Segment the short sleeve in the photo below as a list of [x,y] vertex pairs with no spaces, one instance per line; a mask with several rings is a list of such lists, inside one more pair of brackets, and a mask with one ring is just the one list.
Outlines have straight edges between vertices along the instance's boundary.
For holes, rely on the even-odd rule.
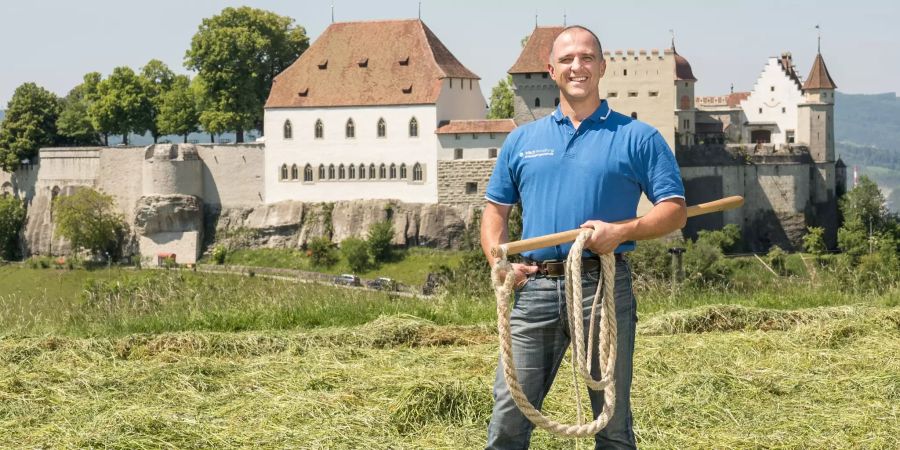
[[654,131],[644,142],[638,150],[636,172],[642,188],[650,201],[654,204],[670,198],[684,198],[685,194],[679,168],[673,152],[658,131]]
[[513,205],[519,201],[519,194],[515,178],[511,169],[510,160],[514,154],[515,143],[516,139],[516,132],[508,136],[503,145],[499,154],[487,187],[485,198],[489,201],[500,204],[507,205]]

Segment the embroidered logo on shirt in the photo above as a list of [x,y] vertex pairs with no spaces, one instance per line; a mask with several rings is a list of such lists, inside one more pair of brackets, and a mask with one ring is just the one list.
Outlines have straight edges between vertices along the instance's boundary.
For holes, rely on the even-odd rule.
[[541,157],[553,156],[555,153],[555,149],[536,149],[534,150],[530,150],[524,151],[519,153],[519,157],[523,159],[527,159]]

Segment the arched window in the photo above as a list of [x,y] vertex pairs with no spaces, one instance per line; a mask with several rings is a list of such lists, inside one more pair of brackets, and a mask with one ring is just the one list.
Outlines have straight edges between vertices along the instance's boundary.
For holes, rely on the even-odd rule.
[[376,177],[376,168],[374,164],[370,164],[369,169],[368,178],[371,179],[375,179]]
[[347,121],[345,130],[345,134],[346,138],[354,138],[355,136],[355,126],[352,118]]
[[359,166],[359,178],[361,179],[365,179],[366,177],[366,169],[364,164],[360,163]]
[[340,164],[338,168],[338,179],[342,180],[346,178],[346,170],[344,165]]
[[392,163],[389,168],[389,178],[392,179],[396,179],[397,177],[397,169],[396,164]]
[[332,163],[328,168],[328,179],[330,179],[330,180],[335,178],[335,167]]
[[313,170],[311,166],[312,165],[307,164],[304,169],[304,182],[312,182],[313,180]]
[[400,179],[406,179],[407,177],[407,167],[405,163],[402,163],[400,167]]
[[314,129],[314,138],[318,139],[322,139],[324,136],[324,125],[321,119],[317,119]]
[[298,180],[299,178],[299,169],[297,165],[293,164],[291,168],[291,180]]
[[540,98],[536,97],[534,100],[534,107],[536,107],[536,108],[541,106]]
[[386,137],[386,123],[384,119],[380,118],[377,124],[377,136],[381,138]]
[[290,120],[286,120],[284,123],[283,128],[283,133],[284,139],[292,139],[292,126]]
[[352,164],[351,163],[348,167],[348,178],[352,180],[356,178],[356,166]]
[[322,180],[326,179],[326,170],[324,165],[322,164],[320,164],[318,171],[319,172],[318,177],[321,181]]
[[422,181],[423,179],[423,172],[420,163],[416,163],[413,167],[413,181]]
[[379,168],[379,179],[383,179],[387,178],[386,166],[382,163]]
[[418,135],[418,126],[417,119],[414,117],[410,120],[409,125],[409,136],[412,137],[417,137]]
[[280,180],[284,180],[288,179],[288,167],[285,163],[281,166],[280,175]]

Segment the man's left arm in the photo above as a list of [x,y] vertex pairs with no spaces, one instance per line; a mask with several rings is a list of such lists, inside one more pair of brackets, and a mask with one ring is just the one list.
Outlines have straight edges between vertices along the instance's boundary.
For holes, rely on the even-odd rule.
[[674,197],[658,202],[645,216],[617,223],[612,223],[595,220],[588,221],[581,225],[582,228],[592,228],[596,231],[589,240],[585,242],[585,247],[597,254],[603,254],[612,252],[623,242],[658,238],[685,227],[687,216],[685,199],[678,197]]

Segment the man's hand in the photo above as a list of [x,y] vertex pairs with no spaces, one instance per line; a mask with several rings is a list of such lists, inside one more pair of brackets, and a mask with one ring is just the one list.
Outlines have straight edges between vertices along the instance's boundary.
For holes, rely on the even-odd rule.
[[585,241],[585,248],[599,255],[613,252],[621,243],[628,240],[626,233],[626,225],[610,223],[597,220],[590,220],[579,226],[582,228],[593,229],[594,232],[590,239]]
[[[523,287],[527,282],[528,276],[537,272],[537,266],[531,266],[523,264],[517,263],[512,263],[511,265],[514,271],[515,280],[514,289],[519,289]],[[501,274],[501,281],[505,279],[506,274]]]

